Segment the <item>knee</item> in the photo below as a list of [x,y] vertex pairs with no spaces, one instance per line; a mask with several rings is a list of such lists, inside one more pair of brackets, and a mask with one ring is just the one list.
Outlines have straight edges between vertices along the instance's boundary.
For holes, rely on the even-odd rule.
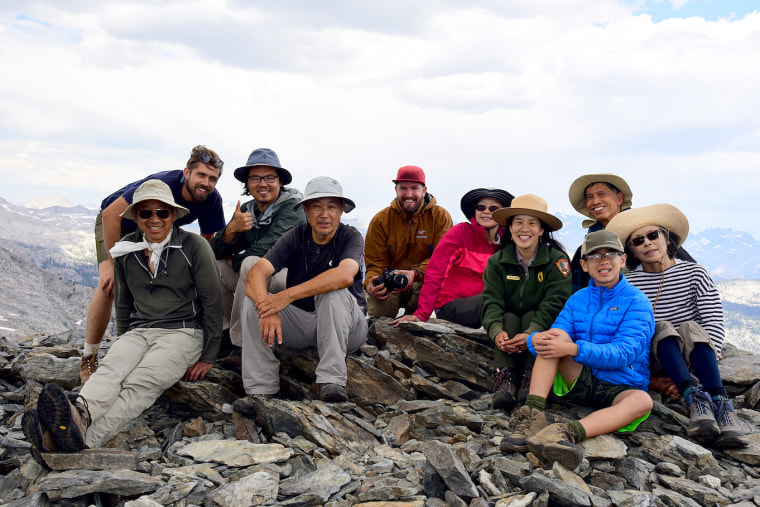
[[637,412],[637,417],[642,417],[648,413],[653,409],[653,401],[647,392],[643,391],[637,391],[632,398],[635,403],[635,407]]
[[241,278],[244,280],[246,275],[250,269],[262,258],[257,256],[249,256],[245,257],[241,264],[240,271]]

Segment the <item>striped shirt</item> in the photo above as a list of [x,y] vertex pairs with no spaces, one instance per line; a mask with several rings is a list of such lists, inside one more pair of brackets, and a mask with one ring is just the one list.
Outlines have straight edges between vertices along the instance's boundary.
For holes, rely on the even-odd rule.
[[710,337],[720,357],[725,335],[723,310],[718,290],[705,268],[698,264],[675,259],[677,263],[664,271],[664,279],[661,294],[657,297],[662,274],[642,271],[641,266],[625,275],[629,282],[643,291],[654,305],[656,299],[655,322],[668,321],[677,329],[686,321],[695,321],[703,327]]

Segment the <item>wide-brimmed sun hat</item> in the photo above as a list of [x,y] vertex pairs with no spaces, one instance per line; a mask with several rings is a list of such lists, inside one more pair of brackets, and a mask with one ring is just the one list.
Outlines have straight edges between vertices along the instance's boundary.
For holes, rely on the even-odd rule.
[[689,226],[688,219],[679,209],[672,205],[664,203],[629,209],[618,214],[610,220],[605,229],[615,232],[623,244],[627,242],[631,234],[638,229],[648,225],[661,227],[678,235],[680,239],[679,247],[683,244],[689,234]]
[[176,213],[175,220],[179,219],[189,214],[189,210],[186,208],[177,204],[174,200],[171,190],[167,184],[160,180],[156,179],[149,179],[143,183],[134,191],[132,203],[122,212],[120,216],[125,219],[134,220],[132,212],[133,208],[141,202],[149,200],[157,200],[175,209]]
[[507,220],[511,217],[518,215],[526,215],[538,218],[545,224],[545,229],[550,232],[558,230],[562,228],[562,220],[547,212],[548,206],[545,200],[533,194],[527,194],[513,198],[510,207],[500,209],[495,211],[492,216],[494,220],[502,226],[506,226]]
[[632,203],[632,192],[628,184],[622,177],[608,173],[598,173],[596,174],[589,174],[581,176],[572,183],[569,190],[569,199],[572,205],[578,212],[587,217],[595,220],[589,211],[586,205],[586,200],[585,191],[588,186],[595,183],[607,183],[612,185],[622,192],[623,196],[623,202],[621,206],[621,211],[631,207]]
[[344,196],[342,187],[338,181],[333,178],[325,176],[319,176],[309,181],[306,186],[302,202],[295,206],[294,209],[299,207],[309,200],[327,197],[334,197],[342,199],[345,203],[344,212],[348,213],[355,208],[355,202]]
[[504,190],[495,188],[476,188],[466,193],[460,200],[460,208],[469,222],[475,214],[475,208],[479,201],[484,198],[491,198],[501,203],[502,207],[509,207],[514,197],[512,194]]
[[249,171],[252,167],[262,166],[271,167],[277,171],[283,186],[292,182],[292,174],[286,169],[281,166],[278,156],[273,150],[266,148],[260,148],[252,151],[247,160],[246,165],[238,168],[234,172],[234,177],[246,185],[248,179]]

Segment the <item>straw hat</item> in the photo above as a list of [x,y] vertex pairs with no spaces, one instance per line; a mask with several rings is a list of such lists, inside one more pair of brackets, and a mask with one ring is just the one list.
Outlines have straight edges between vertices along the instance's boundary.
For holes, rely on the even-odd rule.
[[585,189],[592,184],[601,182],[611,184],[620,190],[623,195],[623,202],[621,206],[621,210],[629,209],[632,205],[632,192],[626,181],[622,178],[616,175],[608,173],[587,174],[577,178],[571,185],[569,191],[569,199],[574,208],[581,214],[594,220],[586,205]]
[[175,221],[189,214],[188,209],[175,203],[172,193],[168,185],[162,181],[157,179],[149,179],[140,185],[135,191],[133,195],[133,201],[124,211],[120,216],[125,219],[134,220],[132,211],[138,203],[149,200],[157,200],[175,209],[176,211]]
[[632,233],[641,227],[649,225],[662,227],[678,235],[680,239],[679,247],[683,244],[689,232],[689,224],[685,215],[677,207],[667,204],[656,204],[637,208],[630,209],[616,215],[607,225],[605,229],[615,232],[623,243],[625,244]]
[[506,226],[508,219],[516,215],[526,215],[538,218],[545,224],[545,229],[551,232],[562,228],[562,221],[553,215],[547,212],[548,206],[545,200],[533,194],[526,194],[513,199],[510,207],[497,210],[492,215],[494,220],[502,226]]

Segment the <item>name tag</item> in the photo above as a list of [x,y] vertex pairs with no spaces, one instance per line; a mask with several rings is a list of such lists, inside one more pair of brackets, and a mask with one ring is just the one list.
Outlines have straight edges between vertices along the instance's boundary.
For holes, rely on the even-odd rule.
[[509,280],[515,281],[519,281],[520,279],[520,277],[515,275],[507,275],[506,279]]

